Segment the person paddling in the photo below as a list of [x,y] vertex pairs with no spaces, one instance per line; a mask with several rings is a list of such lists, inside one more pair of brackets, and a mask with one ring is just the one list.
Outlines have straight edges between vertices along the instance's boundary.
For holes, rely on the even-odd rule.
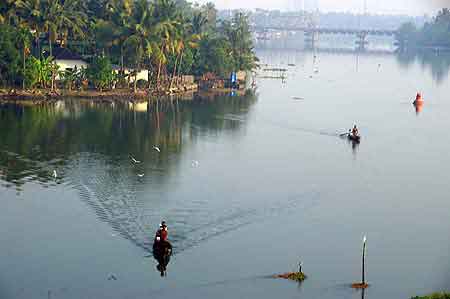
[[167,225],[166,225],[165,221],[162,221],[159,227],[159,228],[156,233],[155,238],[156,241],[162,241],[160,240],[167,241],[168,235]]
[[353,137],[358,137],[359,135],[359,131],[356,125],[356,123],[351,131],[351,135],[352,133]]

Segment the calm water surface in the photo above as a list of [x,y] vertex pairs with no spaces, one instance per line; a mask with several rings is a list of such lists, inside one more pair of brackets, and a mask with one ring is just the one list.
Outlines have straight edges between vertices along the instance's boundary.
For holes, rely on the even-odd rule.
[[[1,106],[0,115],[0,298],[345,298],[360,298],[362,294],[349,288],[349,284],[360,279],[360,251],[362,235],[368,235],[367,278],[372,286],[364,293],[365,298],[399,299],[439,290],[450,290],[450,207],[448,177],[450,166],[450,144],[447,137],[450,126],[450,86],[448,76],[450,60],[447,56],[302,52],[264,50],[258,54],[264,65],[289,68],[283,81],[264,77],[278,75],[261,71],[255,93],[244,96],[214,96],[137,105],[67,101],[38,107]],[[168,277],[160,278],[150,251],[153,235],[161,219],[167,220],[175,253],[168,267]],[[272,274],[294,270],[300,258],[309,277],[302,285],[268,278]],[[356,145],[338,137],[356,122],[363,137],[360,145]],[[419,112],[410,103],[417,91],[423,92],[426,103]],[[161,149],[160,153],[153,149],[156,144]],[[142,163],[131,162],[131,156]],[[107,280],[113,274],[118,280]],[[59,177],[51,177],[54,169]]]

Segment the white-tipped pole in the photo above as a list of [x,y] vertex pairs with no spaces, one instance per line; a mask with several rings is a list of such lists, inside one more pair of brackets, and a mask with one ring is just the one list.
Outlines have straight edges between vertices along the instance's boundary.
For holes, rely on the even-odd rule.
[[363,244],[362,261],[362,284],[365,284],[365,256],[366,246],[367,238],[364,234],[363,240]]

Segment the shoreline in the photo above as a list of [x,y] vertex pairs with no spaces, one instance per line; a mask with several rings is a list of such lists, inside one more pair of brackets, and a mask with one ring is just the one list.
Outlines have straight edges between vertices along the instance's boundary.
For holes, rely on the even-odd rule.
[[185,98],[186,95],[191,95],[198,94],[207,96],[225,94],[233,92],[240,97],[246,93],[245,89],[239,90],[220,88],[212,88],[210,89],[195,89],[182,91],[172,92],[149,93],[147,90],[139,90],[136,93],[132,90],[124,89],[120,89],[101,92],[94,90],[75,91],[63,90],[58,90],[57,92],[53,92],[46,90],[24,90],[16,90],[12,89],[9,91],[4,89],[0,89],[0,104],[6,104],[10,103],[19,104],[31,104],[36,105],[50,103],[61,100],[71,99],[88,100],[100,102],[142,102],[154,98],[169,97],[173,96],[178,97]]

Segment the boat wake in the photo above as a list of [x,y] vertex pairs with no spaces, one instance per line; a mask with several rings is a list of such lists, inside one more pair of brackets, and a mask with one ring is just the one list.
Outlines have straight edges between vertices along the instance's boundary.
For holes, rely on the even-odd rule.
[[110,225],[116,233],[146,251],[151,251],[154,233],[161,218],[169,222],[169,229],[170,239],[176,254],[210,239],[249,224],[264,220],[270,217],[282,214],[286,214],[299,208],[306,210],[316,204],[319,193],[315,191],[300,192],[283,199],[274,194],[264,198],[253,198],[222,202],[226,199],[218,198],[219,202],[209,201],[205,199],[186,200],[186,197],[180,198],[168,198],[167,190],[161,172],[147,173],[144,182],[137,181],[133,169],[126,157],[121,161],[105,161],[101,155],[84,153],[74,158],[66,171],[68,177],[73,188],[77,190],[81,198],[91,209],[98,219]]

